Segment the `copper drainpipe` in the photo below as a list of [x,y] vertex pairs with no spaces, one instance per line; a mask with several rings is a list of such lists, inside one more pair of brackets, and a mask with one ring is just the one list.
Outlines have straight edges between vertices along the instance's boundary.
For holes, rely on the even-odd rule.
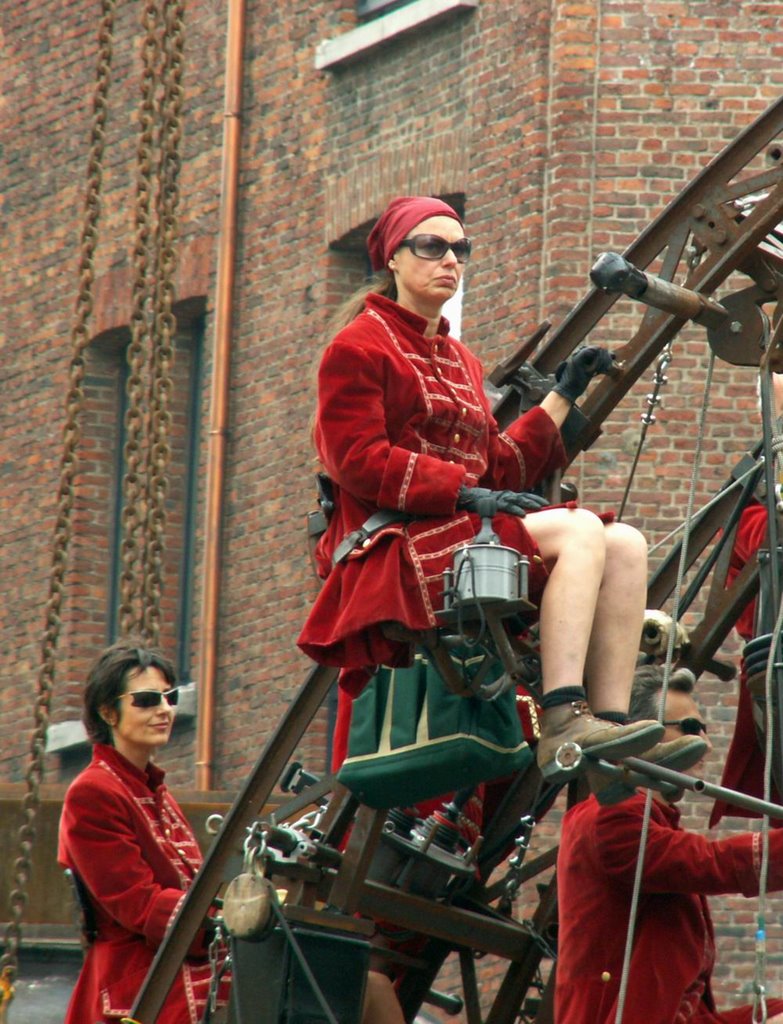
[[237,220],[246,0],[229,0],[227,38],[223,152],[213,355],[207,476],[203,586],[197,681],[198,711],[196,745],[196,787],[201,790],[213,789],[215,690],[221,568],[221,532],[227,434],[236,250]]

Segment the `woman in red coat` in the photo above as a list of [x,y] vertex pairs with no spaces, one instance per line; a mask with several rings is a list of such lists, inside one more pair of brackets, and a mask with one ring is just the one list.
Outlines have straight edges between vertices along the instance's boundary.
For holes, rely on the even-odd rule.
[[[65,798],[60,827],[58,861],[73,872],[84,890],[94,921],[95,936],[89,947],[65,1017],[65,1024],[108,1024],[128,1015],[158,947],[202,861],[197,842],[183,814],[164,784],[164,773],[151,759],[170,737],[177,695],[171,662],[138,641],[123,640],[104,651],[91,670],[84,695],[84,722],[94,746],[91,764],[70,785]],[[158,1024],[197,1024],[202,1019],[212,974],[206,955],[208,932],[202,930],[196,937],[157,1019]],[[227,1004],[227,982],[221,985],[219,1005]]]
[[[299,646],[316,661],[343,667],[343,687],[357,690],[377,665],[409,663],[411,646],[388,638],[382,626],[391,621],[418,631],[436,626],[435,611],[442,606],[443,571],[452,564],[454,552],[476,536],[488,491],[504,493],[495,497],[493,527],[501,542],[530,557],[530,599],[539,603],[544,720],[537,756],[544,775],[553,781],[562,775],[553,754],[568,739],[605,756],[666,756],[670,750],[649,752],[663,731],[656,722],[625,724],[629,692],[641,634],[646,592],[646,541],[625,523],[606,525],[586,508],[548,508],[531,489],[566,462],[559,428],[594,374],[612,366],[610,354],[595,348],[580,350],[559,368],[557,384],[540,405],[500,432],[484,392],[482,364],[450,332],[441,307],[458,289],[471,248],[459,216],[447,203],[428,197],[400,197],[389,204],[370,234],[368,246],[373,269],[386,273],[380,288],[365,295],[362,308],[326,348],[319,370],[315,440],[320,460],[334,484],[334,513],[315,555],[325,582],[299,638]],[[354,544],[348,539],[381,509],[400,515]],[[336,737],[337,751],[344,745],[346,715]],[[589,708],[583,684],[586,678],[590,696]]]

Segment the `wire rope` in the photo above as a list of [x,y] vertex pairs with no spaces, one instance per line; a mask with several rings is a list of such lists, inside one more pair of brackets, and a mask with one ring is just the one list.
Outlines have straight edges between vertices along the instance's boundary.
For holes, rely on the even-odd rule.
[[[715,359],[715,354],[711,352],[706,375],[688,498],[683,539],[673,600],[672,620],[675,625],[678,619],[680,597],[687,566],[688,545],[704,438],[704,434]],[[630,962],[643,873],[645,851],[652,805],[652,790],[647,789],[631,903],[615,1020],[615,1024],[622,1024],[630,970]],[[672,629],[669,634],[658,718],[662,723],[673,657],[676,630]]]
[[[769,837],[770,820],[768,815],[763,815],[761,826],[762,853],[759,874],[759,891],[755,938],[752,1019],[753,1024],[764,1024],[767,1019],[766,986],[767,948],[766,917],[769,862]],[[773,693],[773,678],[780,679],[781,664],[779,658],[780,639],[783,628],[783,607],[777,587],[772,586],[779,604],[773,629],[765,671],[764,691],[765,695],[765,729],[763,795],[766,800],[770,800],[772,783],[772,767],[774,756],[774,713],[777,702]],[[765,440],[765,453],[770,462],[774,458],[777,468],[777,478],[781,479],[783,439],[774,433],[776,414],[770,394],[770,378],[763,371],[759,382]],[[776,510],[777,494],[770,464],[767,474],[767,510],[769,522],[768,536],[770,540],[770,564],[777,567],[777,549]],[[765,317],[765,325],[768,341],[768,322]]]

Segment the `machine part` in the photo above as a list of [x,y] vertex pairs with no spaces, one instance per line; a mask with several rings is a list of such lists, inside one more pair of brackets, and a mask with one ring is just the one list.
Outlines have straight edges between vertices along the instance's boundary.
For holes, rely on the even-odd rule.
[[[497,544],[471,544],[460,549],[455,553],[453,566],[454,580],[454,601],[459,602],[477,600],[502,601],[513,601],[527,596],[527,558],[521,559],[517,550]],[[524,563],[525,573],[519,569]]]
[[763,289],[754,286],[733,293],[725,298],[723,303],[728,315],[722,322],[711,327],[708,331],[708,341],[713,352],[721,359],[733,365],[754,367],[759,365],[764,346],[765,328],[764,316],[760,306],[761,302],[768,301],[769,297]]
[[225,927],[230,935],[235,938],[253,942],[260,941],[268,934],[273,923],[272,902],[275,897],[275,888],[271,881],[254,872],[244,872],[233,879],[227,887],[223,899],[222,917]]
[[572,741],[566,741],[557,748],[554,759],[556,764],[560,769],[568,771],[575,771],[579,768],[582,761],[583,754],[582,749],[578,744]]
[[370,947],[365,939],[326,928],[303,927],[294,921],[289,925],[281,915],[277,925],[263,942],[250,942],[232,938],[230,947],[233,973],[230,1019],[234,1024],[277,1024],[281,1021],[315,1024],[360,1024]]
[[[783,132],[783,98],[770,107],[696,177],[623,254],[634,265],[643,269],[655,261],[664,280],[672,281],[684,269],[684,287],[709,297],[734,273],[769,274],[756,258],[758,248],[772,228],[783,219],[783,166],[741,177],[740,171],[751,166],[763,147]],[[540,952],[514,921],[500,921],[485,913],[464,913],[462,909],[365,879],[362,859],[350,883],[351,912],[389,920],[397,929],[410,929],[425,940],[427,970],[403,979],[399,992],[407,1019],[413,1019],[422,1000],[448,951],[458,946],[492,953],[512,961],[489,1014],[493,1024],[515,1021],[540,959]],[[227,816],[218,842],[214,844],[157,955],[132,1012],[139,1020],[154,1021],[172,979],[219,884],[226,857],[269,794],[336,674],[316,668],[304,683]],[[684,325],[681,317],[648,311],[638,332],[620,351],[623,372],[617,377],[600,379],[584,400],[581,425],[567,440],[569,458],[588,447],[600,432],[603,421]],[[594,289],[577,305],[534,356],[535,369],[545,377],[590,333],[617,298]],[[718,216],[742,191],[760,191],[762,180],[767,194],[747,218]],[[540,903],[540,918],[554,912],[554,887]],[[767,301],[774,302],[783,292],[774,271]],[[340,819],[342,838],[352,826],[347,814]],[[729,595],[735,610],[748,591]],[[509,421],[502,406],[495,411],[502,428]],[[331,891],[325,881],[321,891],[328,898]],[[479,857],[479,871],[484,871],[484,857]],[[332,832],[329,840],[338,844],[340,839]],[[382,840],[368,832],[370,842]],[[516,394],[508,405],[519,405]]]
[[677,653],[688,644],[688,632],[680,622],[675,623],[669,614],[655,609],[647,609],[645,613],[642,631],[640,650],[651,657],[660,658],[665,656],[668,648],[671,635],[674,631],[674,642],[673,649]]
[[590,278],[597,287],[609,293],[617,292],[643,301],[648,305],[709,327],[718,327],[727,322],[728,311],[722,304],[696,292],[642,271],[620,254],[607,252],[600,255],[590,271]]

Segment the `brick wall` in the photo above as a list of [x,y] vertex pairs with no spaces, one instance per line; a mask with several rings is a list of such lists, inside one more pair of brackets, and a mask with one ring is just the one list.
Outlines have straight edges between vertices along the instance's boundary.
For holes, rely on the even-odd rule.
[[[545,317],[557,322],[586,290],[588,270],[598,251],[624,248],[698,170],[778,95],[783,85],[783,2],[586,0],[571,2],[482,0],[478,7],[394,40],[351,64],[320,73],[314,69],[315,46],[354,27],[354,5],[346,0],[277,4],[248,0],[235,325],[232,348],[218,661],[215,789],[239,786],[309,667],[293,643],[318,586],[308,566],[304,518],[313,505],[313,456],[307,440],[313,399],[313,374],[329,313],[352,288],[364,265],[355,243],[388,197],[407,190],[463,197],[476,257],[467,274],[462,334],[491,367]],[[3,274],[0,310],[0,780],[19,782],[26,768],[52,541],[96,52],[97,12],[91,3],[43,0],[21,16],[14,1],[0,2],[2,39]],[[202,495],[206,470],[220,186],[226,4],[212,0],[187,4],[184,130],[178,300],[206,302],[205,356],[199,469]],[[95,336],[127,325],[130,308],[141,4],[118,7],[96,275]],[[684,516],[708,351],[702,329],[692,327],[678,338],[662,405],[641,461],[626,518],[659,542]],[[87,663],[106,633],[104,547],[98,516],[85,523],[79,497],[74,567],[68,583],[53,719],[72,718]],[[717,365],[697,494],[710,494],[756,435],[753,372]],[[617,507],[633,455],[650,378],[635,387],[572,473],[585,499],[598,508]],[[720,994],[729,1005],[746,997],[753,928],[747,900],[714,901],[721,946]],[[706,677],[700,687],[716,747],[713,764],[716,777],[731,731],[734,687]],[[167,758],[175,784],[193,785],[194,729],[183,726]],[[623,301],[595,334],[617,345],[637,326],[640,313]],[[200,510],[194,564],[193,661],[199,639],[203,518]],[[321,767],[327,725],[323,712],[299,751],[313,768]],[[77,491],[85,496],[100,434],[95,418]],[[709,810],[704,800],[687,803],[687,823],[703,828]],[[557,815],[542,824],[537,842],[555,840]],[[770,991],[782,987],[775,950]]]

